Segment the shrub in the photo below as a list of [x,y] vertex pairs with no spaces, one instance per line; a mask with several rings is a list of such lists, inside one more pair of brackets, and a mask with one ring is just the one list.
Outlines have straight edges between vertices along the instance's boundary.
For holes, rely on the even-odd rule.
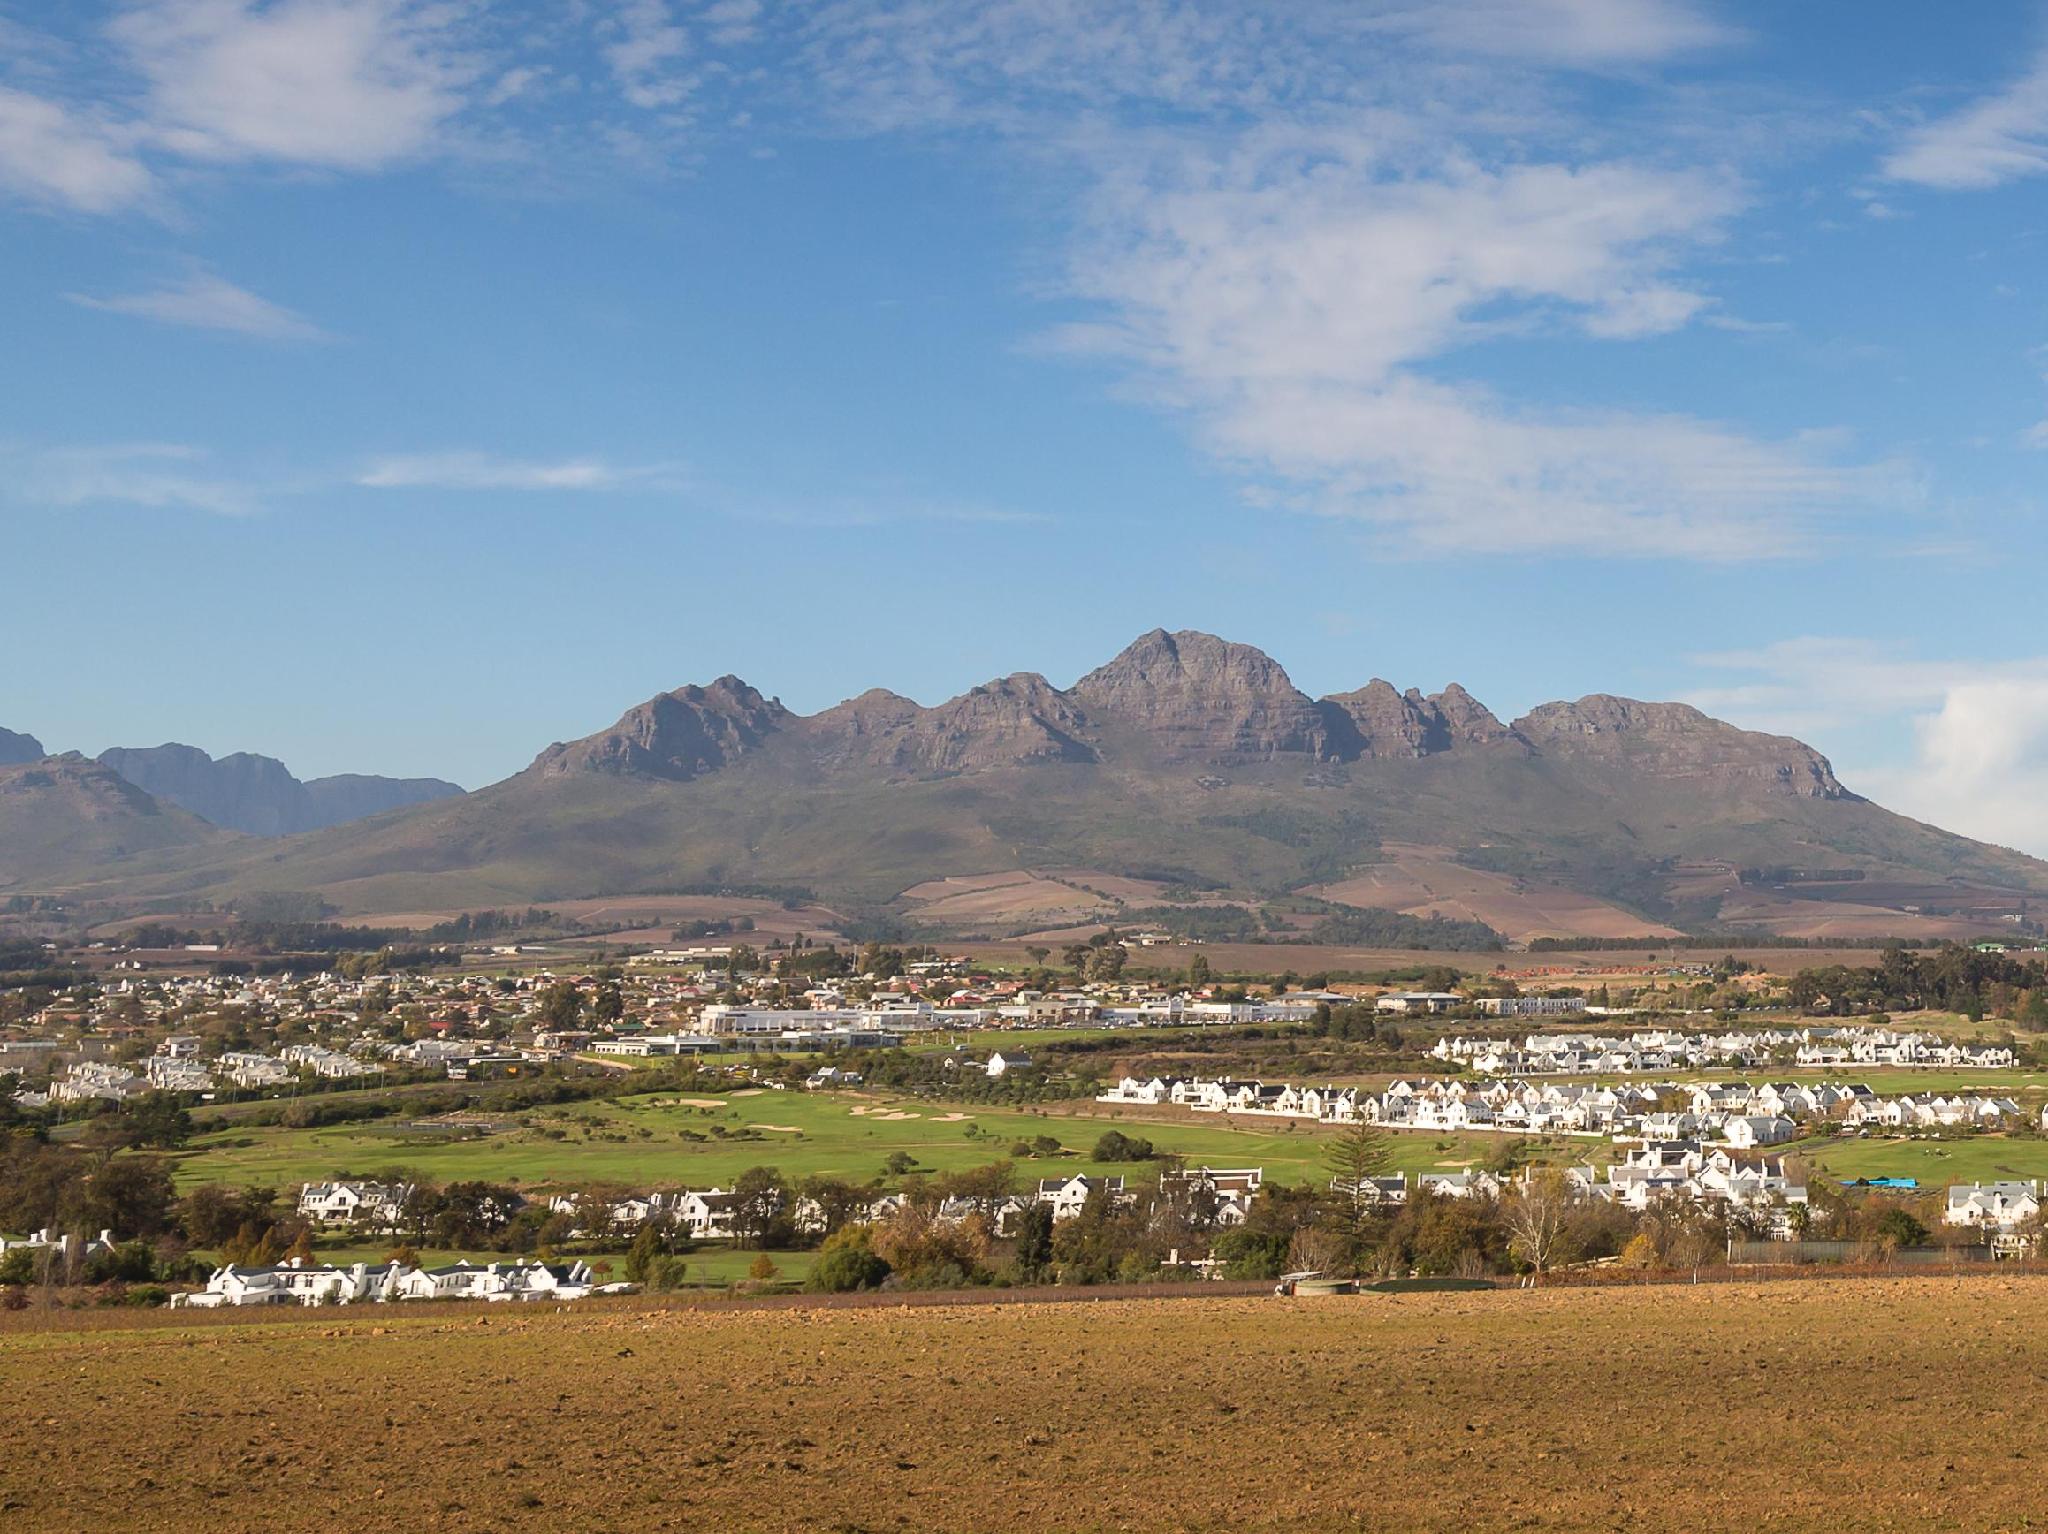
[[1154,1158],[1155,1150],[1151,1140],[1126,1136],[1115,1129],[1103,1134],[1095,1143],[1092,1159],[1099,1163],[1115,1163],[1145,1161]]
[[841,1293],[878,1287],[891,1273],[890,1264],[872,1249],[866,1229],[848,1226],[828,1238],[805,1286],[815,1293]]

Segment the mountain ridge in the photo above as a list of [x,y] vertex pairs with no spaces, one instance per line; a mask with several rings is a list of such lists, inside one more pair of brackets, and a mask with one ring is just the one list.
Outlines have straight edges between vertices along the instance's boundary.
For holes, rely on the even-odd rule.
[[416,803],[463,793],[458,785],[435,778],[397,779],[365,774],[343,774],[301,781],[278,759],[244,751],[217,758],[201,749],[174,741],[150,748],[109,748],[96,758],[132,784],[223,829],[271,837],[325,829]]
[[[229,898],[247,889],[310,889],[349,911],[416,910],[693,889],[800,889],[850,909],[918,919],[912,890],[931,881],[1064,868],[1218,892],[1253,909],[1281,901],[1298,914],[1349,903],[1453,915],[1511,906],[1528,931],[1663,932],[1757,922],[1762,930],[1929,930],[1915,911],[2019,909],[2048,893],[2048,864],[1893,815],[1842,786],[1824,754],[1792,738],[1745,731],[1686,706],[1598,695],[1540,706],[1507,724],[1455,682],[1430,695],[1382,681],[1312,699],[1263,651],[1195,631],[1152,630],[1066,688],[1018,671],[929,707],[881,688],[804,716],[734,675],[675,689],[629,708],[608,728],[542,749],[524,771],[468,795],[404,807],[349,827],[251,844],[210,838],[163,852],[120,885],[134,896]],[[1841,889],[1810,878],[1789,893],[1744,875],[1758,869],[1845,870]],[[994,897],[943,909],[995,908]]]

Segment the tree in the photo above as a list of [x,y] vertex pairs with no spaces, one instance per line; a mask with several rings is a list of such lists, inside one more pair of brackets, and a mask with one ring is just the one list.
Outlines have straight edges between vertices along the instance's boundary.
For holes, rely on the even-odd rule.
[[1385,1174],[1391,1155],[1391,1140],[1388,1132],[1371,1123],[1361,1120],[1343,1128],[1330,1142],[1325,1155],[1325,1165],[1330,1175],[1332,1190],[1341,1195],[1348,1195],[1348,1202],[1355,1208],[1363,1208],[1369,1197],[1368,1186],[1372,1178]]
[[1211,968],[1205,955],[1197,954],[1190,961],[1187,973],[1188,986],[1192,989],[1199,989],[1208,985],[1211,979]]
[[1889,1254],[1899,1248],[1921,1245],[1928,1239],[1928,1228],[1905,1208],[1895,1206],[1885,1210],[1873,1226],[1873,1235]]
[[891,1271],[889,1263],[872,1250],[870,1231],[864,1226],[848,1226],[828,1238],[805,1286],[815,1293],[843,1293],[879,1287]]
[[1092,1159],[1099,1163],[1119,1163],[1151,1160],[1155,1153],[1153,1143],[1147,1139],[1126,1136],[1119,1131],[1109,1130],[1099,1137],[1093,1149]]
[[1645,1273],[1657,1266],[1659,1259],[1656,1242],[1653,1236],[1647,1231],[1639,1231],[1629,1239],[1619,1255],[1618,1262],[1624,1268]]
[[126,1105],[118,1117],[129,1143],[153,1148],[174,1149],[181,1147],[189,1140],[193,1128],[190,1114],[173,1094],[149,1091]]
[[1034,1202],[1023,1210],[1017,1223],[1015,1261],[1019,1276],[1027,1281],[1034,1281],[1042,1276],[1052,1257],[1053,1213],[1050,1205]]
[[627,1252],[624,1267],[627,1280],[637,1283],[645,1283],[656,1260],[671,1254],[674,1248],[674,1229],[667,1222],[649,1219],[641,1224]]
[[736,1243],[742,1247],[763,1245],[780,1218],[788,1202],[787,1187],[776,1168],[756,1167],[742,1172],[736,1180],[732,1195],[732,1227]]
[[581,1020],[583,1008],[582,998],[573,982],[564,978],[553,983],[542,993],[537,1013],[537,1021],[540,1026],[551,1031],[574,1029]]
[[1530,1267],[1532,1284],[1540,1284],[1544,1271],[1559,1260],[1567,1243],[1567,1227],[1571,1201],[1569,1187],[1562,1173],[1552,1168],[1530,1174],[1502,1203],[1510,1253]]
[[749,1267],[749,1276],[752,1280],[764,1282],[776,1277],[780,1270],[771,1258],[764,1252],[757,1256]]
[[147,1155],[121,1155],[110,1160],[67,1190],[63,1222],[81,1230],[111,1229],[119,1236],[149,1238],[167,1230],[175,1198],[169,1163],[165,1158]]

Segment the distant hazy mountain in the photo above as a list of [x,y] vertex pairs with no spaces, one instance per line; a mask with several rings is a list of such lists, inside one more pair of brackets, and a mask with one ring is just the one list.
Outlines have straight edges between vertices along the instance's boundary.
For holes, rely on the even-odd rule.
[[349,774],[300,782],[280,761],[262,755],[237,753],[217,759],[200,749],[172,742],[154,748],[114,748],[101,753],[97,760],[137,786],[220,827],[271,837],[324,829],[400,807],[463,793],[457,785],[436,779],[399,779]]
[[46,753],[40,741],[33,736],[0,728],[0,766],[35,761],[44,757]]
[[[1484,922],[1511,936],[1644,934],[1733,925],[1808,935],[1977,931],[2048,896],[2048,864],[1901,818],[1848,791],[1821,754],[1794,739],[1743,731],[1685,706],[1597,696],[1546,705],[1506,724],[1456,684],[1429,695],[1379,682],[1316,700],[1302,693],[1269,656],[1204,634],[1151,632],[1067,689],[1029,672],[994,681],[932,708],[880,689],[804,717],[734,676],[650,698],[595,735],[545,748],[525,771],[479,792],[405,807],[369,823],[254,846],[238,841],[180,852],[180,872],[128,881],[138,895],[313,889],[350,910],[420,910],[703,888],[808,891],[843,908],[951,923],[958,930],[1024,930],[1038,912],[1121,904],[1263,902],[1283,922],[1359,907]],[[290,779],[275,763],[168,749],[107,757],[164,797],[226,823],[269,833],[302,823],[278,808]],[[1010,874],[962,901],[960,878]]]

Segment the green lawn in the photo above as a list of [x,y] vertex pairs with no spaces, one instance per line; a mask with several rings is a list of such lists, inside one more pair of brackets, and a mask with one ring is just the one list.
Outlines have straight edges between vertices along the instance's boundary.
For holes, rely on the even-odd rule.
[[2048,1178],[2048,1138],[1985,1135],[1951,1140],[1859,1139],[1810,1140],[1791,1147],[1807,1160],[1842,1181],[1868,1177],[1912,1177],[1925,1189],[1961,1182]]
[[[201,1136],[179,1158],[177,1177],[183,1188],[209,1182],[286,1187],[343,1173],[369,1175],[399,1168],[442,1181],[477,1179],[536,1186],[612,1183],[630,1187],[727,1185],[749,1166],[773,1165],[792,1178],[820,1173],[859,1182],[882,1176],[888,1157],[902,1151],[927,1171],[959,1171],[1001,1158],[1016,1139],[1057,1138],[1068,1154],[1022,1162],[1022,1176],[1124,1171],[1143,1175],[1144,1168],[1098,1165],[1087,1158],[1098,1137],[1111,1127],[1152,1140],[1161,1151],[1212,1165],[1262,1165],[1269,1178],[1298,1182],[1321,1175],[1328,1131],[1283,1119],[1244,1129],[1209,1120],[1162,1122],[1050,1105],[1042,1109],[992,1108],[851,1094],[762,1091],[728,1098],[715,1108],[688,1106],[672,1092],[537,1110],[521,1116],[526,1126],[455,1142],[378,1123],[310,1129],[238,1128]],[[1458,1167],[1490,1155],[1494,1136],[1399,1133],[1391,1137],[1394,1168],[1408,1173]],[[1555,1155],[1574,1160],[1607,1159],[1603,1141],[1570,1141]]]

